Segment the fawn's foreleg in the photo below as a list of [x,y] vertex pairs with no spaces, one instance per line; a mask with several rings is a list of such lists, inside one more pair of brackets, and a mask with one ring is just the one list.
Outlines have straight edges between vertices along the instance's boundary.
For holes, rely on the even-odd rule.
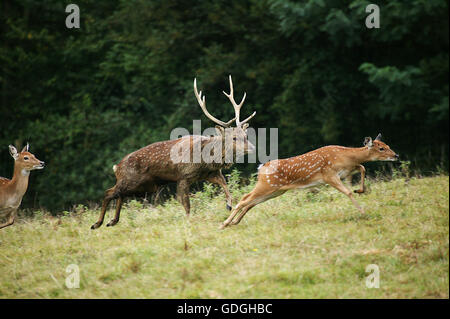
[[330,176],[324,176],[324,181],[338,190],[348,196],[356,208],[363,214],[365,213],[363,209],[357,202],[353,197],[353,193],[344,185],[338,175],[334,175]]

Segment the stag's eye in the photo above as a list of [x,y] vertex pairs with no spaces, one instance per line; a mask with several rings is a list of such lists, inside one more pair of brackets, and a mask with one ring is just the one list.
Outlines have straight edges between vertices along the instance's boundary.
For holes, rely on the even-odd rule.
[[28,161],[29,159],[28,155],[27,157],[26,155],[24,158],[25,161]]
[[235,137],[233,137],[233,141],[236,141],[238,139]]
[[382,151],[386,150],[383,148],[378,149],[381,151]]

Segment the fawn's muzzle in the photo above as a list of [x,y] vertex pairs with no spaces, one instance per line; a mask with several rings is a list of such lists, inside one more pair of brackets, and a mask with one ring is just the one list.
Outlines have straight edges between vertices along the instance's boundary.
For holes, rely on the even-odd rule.
[[43,169],[45,166],[45,162],[41,161],[40,160],[39,165],[37,165],[33,168],[39,169]]

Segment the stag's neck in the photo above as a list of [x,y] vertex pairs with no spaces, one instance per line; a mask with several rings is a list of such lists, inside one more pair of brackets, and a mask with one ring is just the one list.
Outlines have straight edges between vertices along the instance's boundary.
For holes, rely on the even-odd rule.
[[[234,150],[228,150],[226,146],[226,142],[224,137],[222,136],[211,136],[209,141],[208,143],[213,145],[209,145],[210,148],[214,150],[219,149],[221,150],[220,161],[221,162],[217,162],[209,163],[213,166],[229,168],[236,160],[236,154],[232,151]],[[227,152],[230,152],[233,156],[230,164],[230,160],[231,159],[227,158]]]
[[25,193],[27,189],[29,180],[29,177],[30,171],[24,169],[16,165],[15,164],[14,170],[14,174],[10,184],[10,188],[14,193],[17,197],[18,196],[22,197]]
[[226,152],[225,143],[225,138],[221,136],[213,136],[212,139],[213,139],[212,143],[214,143],[214,149],[216,149],[215,147],[219,145],[222,153],[221,156],[221,163],[219,164],[224,164],[225,162],[225,156]]

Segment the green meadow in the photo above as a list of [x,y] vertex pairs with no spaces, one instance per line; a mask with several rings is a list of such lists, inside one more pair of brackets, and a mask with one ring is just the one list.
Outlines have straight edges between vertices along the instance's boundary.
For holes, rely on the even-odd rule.
[[[367,179],[368,192],[355,197],[367,212],[362,216],[344,195],[327,186],[309,190],[291,191],[282,196],[257,206],[248,213],[239,225],[219,231],[218,226],[230,214],[225,208],[225,199],[221,190],[209,184],[191,196],[191,216],[187,218],[181,205],[173,199],[156,206],[137,200],[130,200],[123,208],[120,222],[114,227],[104,226],[113,214],[113,206],[108,212],[103,227],[93,231],[89,227],[96,221],[99,210],[81,206],[69,212],[62,212],[56,217],[41,211],[20,215],[15,224],[0,231],[0,298],[449,298],[449,178],[446,174],[432,177],[396,177],[390,180]],[[241,196],[252,189],[254,181],[247,185],[239,185],[232,175],[230,185],[236,205]],[[366,279],[372,272],[366,272],[366,266],[376,264],[379,270],[379,288],[366,288]],[[79,269],[79,288],[67,288],[66,278],[74,274],[65,270],[74,263]]]

